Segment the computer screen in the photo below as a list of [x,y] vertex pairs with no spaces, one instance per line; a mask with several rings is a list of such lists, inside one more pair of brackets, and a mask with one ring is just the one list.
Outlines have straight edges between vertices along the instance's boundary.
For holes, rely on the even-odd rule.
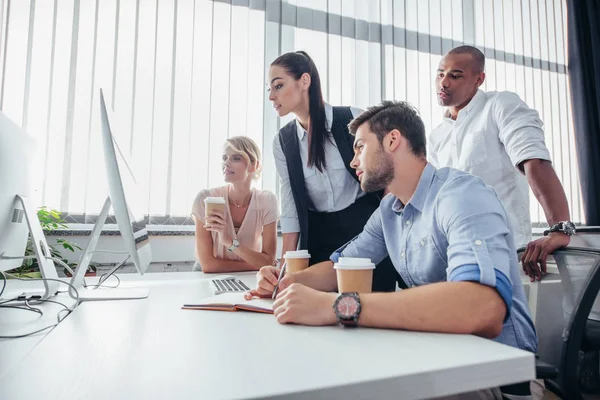
[[[131,260],[140,274],[145,273],[152,259],[152,255],[142,205],[139,197],[141,193],[136,182],[135,174],[128,156],[115,134],[118,128],[116,119],[106,101],[105,93],[100,89],[100,114],[103,156],[108,186],[109,197],[101,211],[97,222],[92,232],[88,246],[84,251],[71,282],[78,290],[82,286],[85,273],[90,262],[111,204],[124,246]],[[144,296],[134,293],[130,295],[126,290],[109,289],[111,290],[88,290],[79,292],[81,300],[98,300],[139,298],[147,296],[147,289]]]
[[151,260],[151,253],[146,223],[144,217],[143,203],[140,199],[141,192],[138,186],[132,164],[115,134],[118,128],[117,120],[111,109],[106,103],[106,99],[101,89],[101,114],[103,150],[109,193],[118,226],[125,244],[140,274],[145,273]]
[[[20,257],[24,255],[29,231],[22,203],[16,199],[16,195],[31,197],[31,168],[35,145],[34,139],[7,117],[4,113],[0,112],[0,255],[8,257]],[[23,261],[19,259],[0,259],[0,270],[7,271],[19,267]]]
[[12,299],[21,296],[28,298],[35,295],[39,298],[46,299],[56,294],[59,288],[58,277],[54,262],[50,259],[51,251],[46,240],[37,216],[36,209],[31,202],[33,172],[32,168],[35,145],[35,140],[0,111],[0,271],[10,271],[22,265],[28,241],[31,233],[31,247],[38,261],[39,271],[44,281],[34,280],[26,282],[12,280],[10,285],[5,282],[0,294],[1,300]]

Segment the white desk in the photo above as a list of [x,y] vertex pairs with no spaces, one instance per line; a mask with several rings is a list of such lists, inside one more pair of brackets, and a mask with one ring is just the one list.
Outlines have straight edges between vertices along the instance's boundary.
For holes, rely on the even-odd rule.
[[[43,311],[43,315],[21,310],[8,309],[0,308],[0,336],[13,336],[35,331],[57,323],[57,313],[65,307],[49,302],[35,306]],[[0,378],[12,368],[31,351],[50,333],[53,328],[25,337],[16,339],[0,339]],[[187,272],[183,273],[149,273],[142,276],[138,274],[119,274],[122,287],[144,285],[150,287],[158,284],[163,285],[180,283],[181,281],[200,280],[207,279],[207,275],[200,272]],[[71,307],[76,303],[68,294],[63,293],[49,299],[64,303],[67,307]],[[6,287],[7,291],[13,290],[15,285],[23,287],[22,282],[9,280]],[[86,277],[87,283],[91,285],[97,283],[99,277]],[[69,286],[61,285],[60,290],[67,290]],[[112,278],[106,284],[114,284]],[[249,273],[248,276],[254,276],[256,273]],[[42,288],[41,282],[38,287]],[[69,279],[62,279],[68,282]],[[15,305],[19,303],[9,303]],[[61,314],[61,318],[66,315]]]
[[[4,308],[0,308],[0,336],[14,336],[29,333],[52,325],[57,323],[57,315],[64,307],[60,305],[49,302],[32,305],[43,311],[43,315],[28,311]],[[15,339],[4,339],[0,338],[0,378],[12,368],[49,334],[53,328],[50,328],[26,337]],[[51,299],[63,303],[68,307],[72,307],[76,302],[66,294],[62,294]],[[4,305],[21,305],[24,303],[8,303]],[[15,282],[9,280],[7,288]],[[65,317],[66,312],[61,312],[61,318]]]
[[[473,336],[432,334],[360,328],[346,329],[339,327],[308,327],[278,324],[273,316],[263,314],[181,310],[181,304],[194,302],[211,293],[207,281],[191,280],[151,286],[149,299],[142,300],[86,302],[56,328],[9,372],[0,377],[0,399],[43,399],[140,399],[301,398],[384,398],[419,399],[452,394],[529,380],[535,377],[533,354]],[[255,280],[251,274],[242,278],[249,286]]]

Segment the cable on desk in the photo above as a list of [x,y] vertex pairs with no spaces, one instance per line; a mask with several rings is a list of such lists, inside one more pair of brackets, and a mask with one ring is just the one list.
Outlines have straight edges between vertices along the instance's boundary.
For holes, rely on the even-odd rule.
[[[60,323],[65,318],[73,311],[75,307],[72,309],[63,303],[54,300],[44,299],[37,299],[39,300],[34,300],[36,305],[46,303],[52,303],[60,305],[64,308],[58,312],[57,315],[57,322]],[[67,312],[67,314],[61,319],[59,314],[63,312]]]
[[[96,289],[102,286],[105,281],[110,277],[119,269],[124,266],[131,256],[132,255],[128,255],[124,260],[119,263],[112,269],[108,272],[102,275],[101,276],[98,282],[95,286],[94,289]],[[118,282],[120,285],[120,278]]]
[[43,311],[41,309],[34,307],[29,303],[29,299],[25,299],[24,303],[26,308],[27,308],[32,311],[38,312],[41,315],[43,315]]
[[0,339],[14,339],[26,337],[55,327],[59,324],[57,323],[45,327],[35,331],[19,335],[8,336],[0,335]]
[[80,300],[79,294],[75,286],[74,286],[70,283],[59,279],[49,278],[21,278],[8,273],[3,273],[7,276],[13,279],[19,280],[22,281],[54,281],[68,286],[75,292],[76,298],[76,302],[75,306],[70,310],[72,310],[79,304]]
[[[0,339],[12,339],[25,337],[56,327],[61,322],[79,305],[80,301],[79,293],[76,288],[76,287],[69,283],[59,279],[47,278],[28,278],[26,279],[17,277],[11,274],[5,273],[0,271],[5,279],[7,276],[13,279],[24,281],[55,281],[69,286],[75,294],[76,298],[75,303],[71,309],[62,303],[51,300],[44,300],[42,299],[36,300],[37,304],[41,304],[45,302],[50,302],[57,303],[64,306],[66,308],[61,310],[57,313],[57,318],[58,322],[35,331],[19,335],[0,335]],[[10,302],[21,301],[17,298],[0,303],[0,305]],[[66,311],[67,313],[62,319],[59,315]],[[28,300],[24,300],[26,304],[29,305]]]
[[17,296],[16,298],[5,300],[0,302],[0,305],[2,305],[13,302],[18,301],[19,299]]
[[41,315],[43,315],[43,311],[40,309],[28,306],[16,305],[10,305],[2,304],[4,305],[0,305],[0,308],[13,309],[18,309],[28,311],[35,312]]
[[35,299],[36,303],[34,304],[51,303],[52,303],[60,305],[65,309],[70,310],[70,308],[64,304],[64,303],[53,300],[45,299],[46,300],[39,299]]
[[[100,275],[99,282],[101,281],[105,282],[107,280],[111,277],[114,277],[117,281],[116,285],[113,286],[104,284],[100,284],[95,287],[114,288],[115,288],[119,287],[121,282],[119,277],[117,275],[111,274],[110,275],[106,277],[107,273],[103,273],[105,274]],[[104,277],[104,281],[103,279]]]
[[1,276],[2,274],[3,281],[3,285],[1,290],[0,291],[0,299],[2,295],[3,294],[7,284],[7,279],[3,271],[0,271]]
[[[99,279],[99,283],[93,288],[103,287],[108,288],[117,288],[120,284],[120,280],[116,275],[115,278],[117,279],[117,283],[115,286],[105,285],[101,284],[112,275],[110,275],[103,280],[102,278],[106,276],[106,274],[102,274]],[[65,263],[61,260],[57,258],[53,257],[46,257],[51,259],[61,264],[65,268],[73,275],[75,274],[71,268]],[[116,252],[105,250],[97,250],[90,253],[101,253],[124,254],[128,254],[128,252]],[[84,276],[83,285],[86,289],[88,286]]]
[[[59,279],[49,278],[21,278],[11,274],[0,271],[5,281],[7,276],[13,279],[24,281],[55,281],[66,285],[73,289],[75,293],[76,297],[76,303],[73,309],[79,304],[80,300],[79,294],[76,288],[70,283]],[[38,258],[35,256],[29,256],[9,257],[0,255],[0,259],[29,259]],[[60,263],[72,272],[69,266],[61,260],[50,256],[45,257],[45,258],[54,260]]]
[[[94,288],[96,289],[100,287],[111,288],[117,288],[120,284],[120,278],[113,273],[118,269],[121,268],[130,257],[128,252],[104,250],[96,250],[89,253],[98,253],[121,254],[126,254],[129,256],[121,263],[111,272],[100,275],[99,282]],[[72,268],[62,260],[56,257],[50,256],[45,256],[46,259],[50,259],[60,264],[64,268],[74,277],[75,274]],[[12,257],[0,255],[0,259],[35,259],[38,257],[33,255],[27,256]],[[116,285],[104,285],[102,283],[112,276],[114,276],[117,280]],[[0,297],[5,290],[6,284],[6,276],[2,272],[3,280],[3,286],[0,292]],[[87,283],[84,277],[83,282],[83,286],[87,288]],[[62,291],[58,293],[66,293]]]

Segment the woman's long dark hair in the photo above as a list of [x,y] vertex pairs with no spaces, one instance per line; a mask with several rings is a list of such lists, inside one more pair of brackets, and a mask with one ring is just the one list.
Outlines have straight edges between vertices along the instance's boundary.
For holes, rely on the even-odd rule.
[[321,173],[326,166],[325,151],[325,141],[328,140],[327,125],[324,103],[323,99],[319,74],[313,61],[307,53],[303,51],[284,53],[271,63],[271,66],[277,65],[283,68],[296,80],[300,79],[304,73],[308,73],[311,78],[311,82],[308,93],[309,97],[309,106],[310,122],[309,133],[311,137],[311,142],[308,154],[308,166],[315,166]]

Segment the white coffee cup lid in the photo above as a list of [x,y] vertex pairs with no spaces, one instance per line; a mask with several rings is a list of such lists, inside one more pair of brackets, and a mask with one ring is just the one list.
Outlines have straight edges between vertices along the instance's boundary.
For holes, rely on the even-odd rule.
[[358,258],[344,257],[340,257],[337,263],[333,264],[335,269],[346,270],[356,270],[375,269],[375,265],[371,261],[369,258]]
[[222,197],[206,197],[204,200],[205,204],[206,203],[225,204],[225,199]]
[[284,258],[289,259],[309,258],[311,257],[307,250],[300,250],[296,251],[287,251],[284,256]]

